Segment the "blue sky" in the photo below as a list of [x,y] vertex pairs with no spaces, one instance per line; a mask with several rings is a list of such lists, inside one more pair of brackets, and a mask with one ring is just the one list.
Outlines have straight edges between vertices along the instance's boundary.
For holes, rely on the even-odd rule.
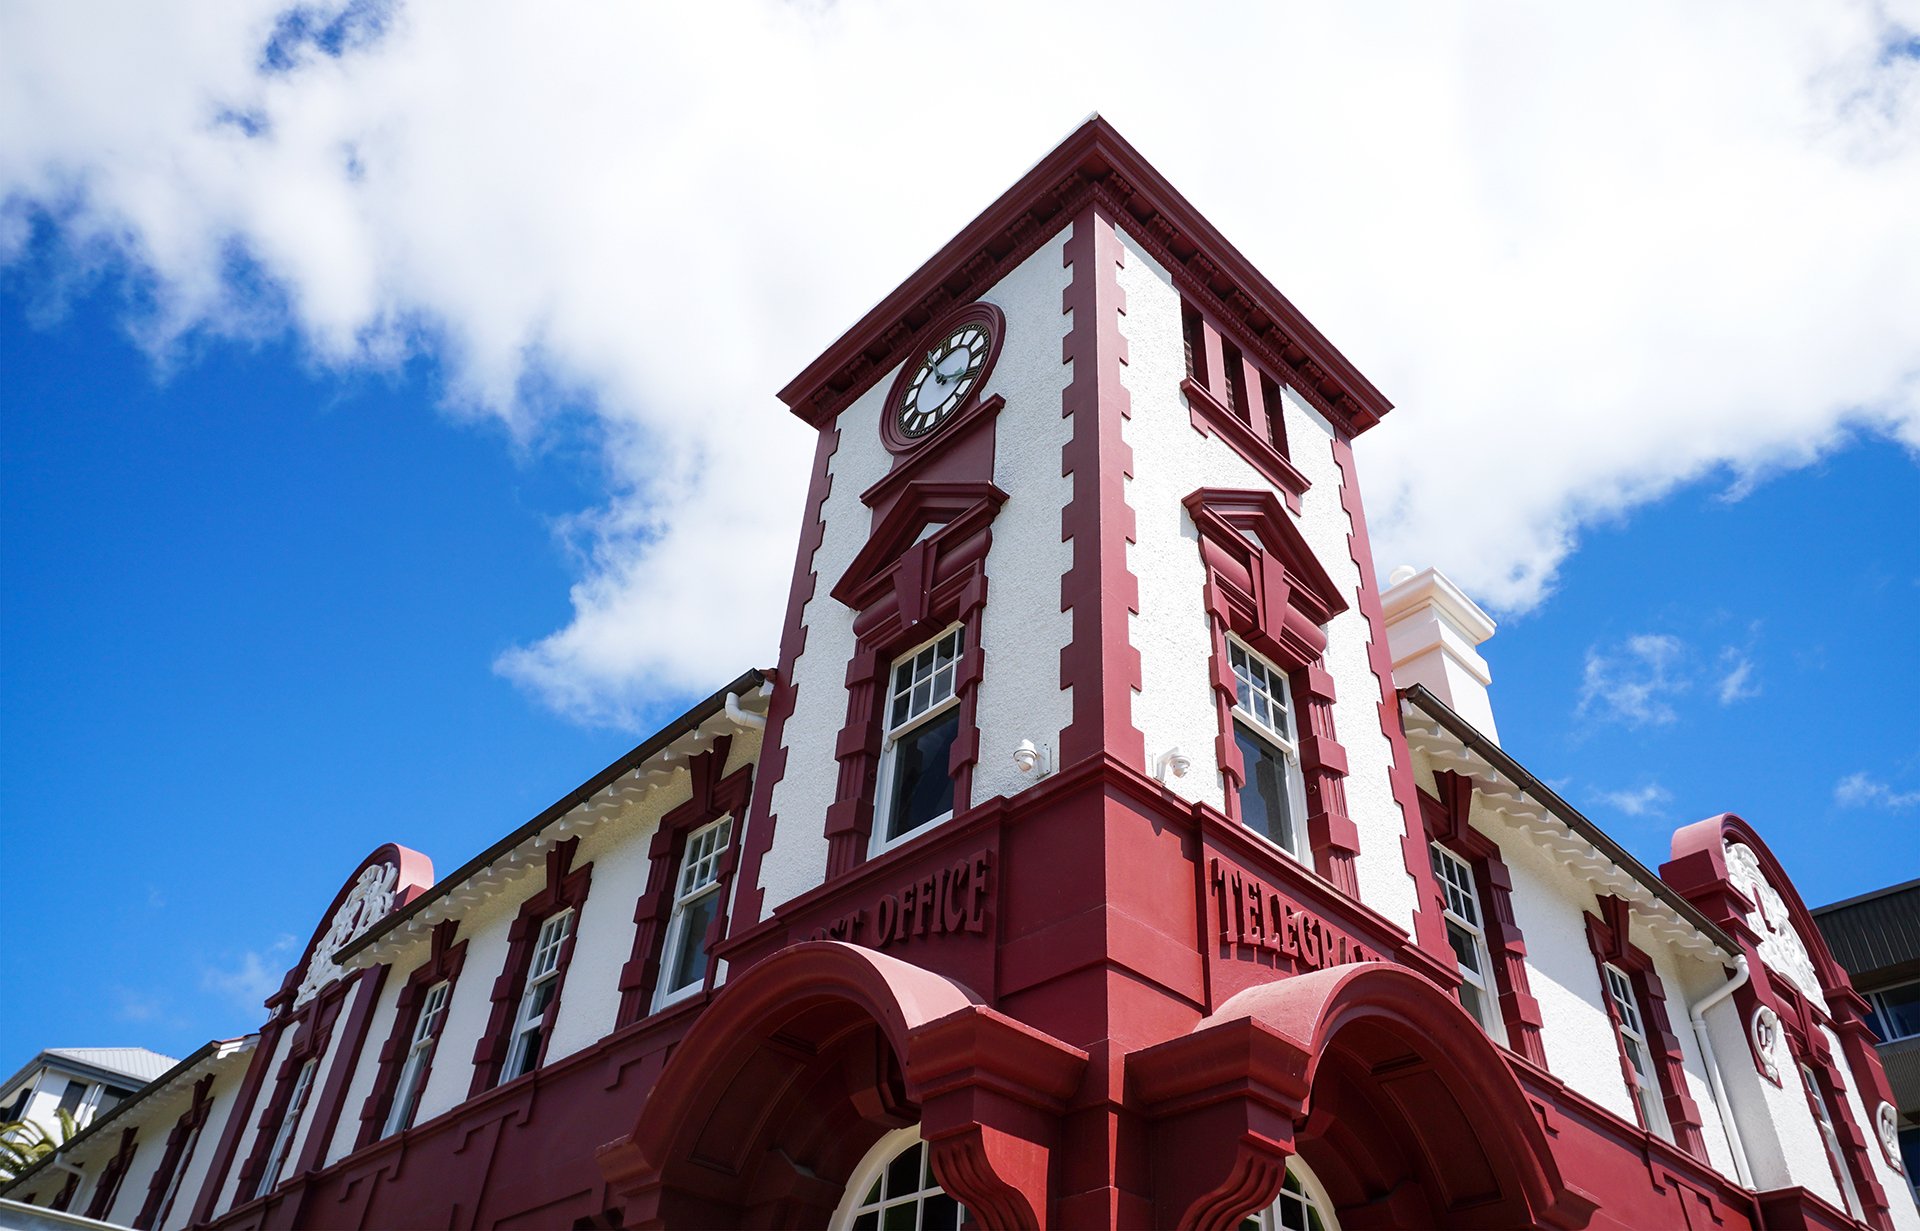
[[[0,833],[14,916],[60,935],[58,945],[0,947],[16,1063],[41,1046],[141,1043],[175,1054],[245,1028],[345,873],[380,841],[411,844],[447,870],[578,783],[696,695],[771,655],[811,443],[772,392],[1097,105],[1400,406],[1358,449],[1380,566],[1438,564],[1503,620],[1488,650],[1507,748],[1656,866],[1675,824],[1731,808],[1770,834],[1816,902],[1920,874],[1920,730],[1905,695],[1918,675],[1920,320],[1920,63],[1908,22],[1871,3],[1654,6],[1597,25],[1581,10],[1222,10],[1246,35],[1223,43],[1204,21],[1142,43],[1098,6],[977,6],[1011,90],[969,96],[967,165],[923,170],[899,197],[900,157],[954,120],[946,95],[876,71],[941,38],[938,13],[868,4],[526,7],[424,0],[387,6],[242,0],[194,24],[130,3],[112,22],[57,2],[0,10]],[[1205,91],[1165,63],[1217,63]],[[1299,118],[1280,136],[1245,119],[1266,110]],[[1268,48],[1314,46],[1275,76]],[[1071,36],[1089,49],[1064,66],[1049,49]],[[1279,156],[1244,157],[1251,131]]]
[[[499,430],[436,414],[434,365],[423,361],[392,377],[316,377],[283,342],[208,348],[163,377],[125,336],[118,296],[102,289],[35,325],[17,284],[0,300],[0,368],[8,373],[0,431],[0,637],[0,791],[14,918],[58,927],[61,943],[0,948],[0,981],[17,990],[11,1048],[138,1043],[180,1055],[208,1037],[241,1031],[343,877],[373,845],[397,839],[450,868],[584,779],[632,743],[622,731],[582,726],[537,705],[489,666],[499,652],[561,618],[569,570],[552,528],[593,491],[599,464],[562,435],[540,451],[515,450]],[[1885,440],[1864,440],[1730,500],[1725,478],[1699,483],[1586,536],[1546,603],[1505,623],[1488,647],[1506,747],[1656,867],[1675,823],[1730,809],[1771,836],[1812,901],[1833,900],[1920,872],[1920,763],[1910,691],[1920,675],[1920,539],[1908,532],[1920,480],[1912,455]],[[1843,780],[1859,773],[1888,793],[1838,797]],[[688,698],[662,694],[658,719]]]

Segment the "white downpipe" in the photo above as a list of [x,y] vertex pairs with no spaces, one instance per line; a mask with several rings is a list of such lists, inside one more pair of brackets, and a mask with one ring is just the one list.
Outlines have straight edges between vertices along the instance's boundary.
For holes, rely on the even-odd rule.
[[1754,1187],[1747,1157],[1730,1105],[1705,1020],[1705,1012],[1730,996],[1749,981],[1751,974],[1748,958],[1740,954],[1736,959],[1736,972],[1730,980],[1691,1006],[1689,1015],[1692,1028],[1701,1051],[1708,1082],[1716,1104],[1738,1178],[1743,1187],[1751,1191]]
[[748,711],[741,707],[738,694],[728,693],[724,699],[725,714],[728,720],[744,729],[763,730],[767,724],[767,716]]

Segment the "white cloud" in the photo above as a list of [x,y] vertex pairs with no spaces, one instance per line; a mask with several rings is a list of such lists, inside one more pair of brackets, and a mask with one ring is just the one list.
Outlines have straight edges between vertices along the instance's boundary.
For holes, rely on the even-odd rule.
[[1886,783],[1863,771],[1848,775],[1837,783],[1834,792],[1834,803],[1847,807],[1880,807],[1892,809],[1903,809],[1920,804],[1920,790],[1902,792],[1896,791]]
[[297,942],[294,936],[283,934],[264,950],[245,950],[220,966],[204,966],[201,973],[201,985],[204,990],[226,997],[239,1007],[251,1011],[259,1009],[266,998],[279,989],[285,977],[288,965],[297,954]]
[[1920,319],[1920,58],[1885,52],[1920,25],[1918,5],[1713,2],[1695,5],[1195,9],[1173,24],[1156,8],[990,2],[969,8],[965,56],[948,60],[952,15],[940,8],[847,3],[529,6],[498,0],[303,5],[306,29],[367,12],[337,57],[282,32],[276,63],[262,57],[285,0],[228,0],[185,8],[127,3],[6,5],[0,19],[0,262],[31,259],[33,227],[58,228],[61,266],[33,265],[31,293],[51,297],[78,270],[132,271],[136,334],[166,362],[184,339],[296,331],[322,367],[382,366],[427,349],[447,360],[451,412],[498,419],[537,442],[557,401],[586,402],[596,415],[609,475],[605,502],[569,526],[582,545],[571,621],[500,660],[500,669],[567,713],[620,722],[662,689],[697,690],[773,656],[811,443],[770,394],[1093,107],[1104,111],[1402,407],[1360,445],[1379,559],[1433,562],[1498,610],[1536,603],[1581,531],[1707,473],[1751,483],[1870,430],[1920,448],[1920,337],[1904,322]]
[[1657,783],[1649,783],[1638,788],[1601,793],[1600,798],[1613,808],[1629,816],[1637,817],[1662,814],[1673,797],[1668,790]]
[[1716,685],[1718,699],[1723,706],[1760,695],[1761,687],[1754,677],[1754,662],[1743,653],[1730,647],[1722,650],[1719,661],[1719,678]]
[[140,992],[124,987],[116,987],[113,991],[117,1003],[116,1016],[122,1021],[144,1023],[155,1021],[162,1016],[166,1003],[157,995]]
[[1578,713],[1583,716],[1596,714],[1638,726],[1671,724],[1678,717],[1670,701],[1691,687],[1682,669],[1688,649],[1680,638],[1664,634],[1638,634],[1611,650],[1591,646],[1586,654]]

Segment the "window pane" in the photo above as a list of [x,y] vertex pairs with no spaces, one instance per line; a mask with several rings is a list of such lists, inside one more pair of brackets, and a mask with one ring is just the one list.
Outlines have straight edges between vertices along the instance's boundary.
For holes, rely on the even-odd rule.
[[902,1204],[886,1207],[882,1215],[882,1231],[916,1231],[916,1223],[918,1212],[918,1202],[909,1201]]
[[1458,924],[1448,919],[1446,926],[1448,939],[1459,963],[1463,968],[1483,977],[1485,973],[1481,968],[1478,947],[1472,934]]
[[1246,781],[1240,791],[1241,820],[1249,828],[1290,851],[1294,850],[1295,829],[1286,777],[1288,767],[1283,755],[1236,722],[1235,734],[1246,772]]
[[937,1192],[924,1199],[922,1231],[959,1231],[960,1207],[955,1199],[943,1192]]
[[1920,982],[1890,989],[1879,993],[1878,999],[1884,1008],[1883,1025],[1888,1040],[1920,1035]]
[[670,955],[668,987],[669,992],[675,992],[704,979],[707,963],[705,940],[717,910],[719,892],[711,892],[685,906],[675,945],[675,952]]
[[955,709],[901,736],[895,748],[895,786],[889,814],[888,839],[897,837],[951,812],[953,808],[953,786],[949,765],[951,749],[958,732],[959,712]]
[[1488,1020],[1484,994],[1480,988],[1469,982],[1463,980],[1458,989],[1459,998],[1463,1007],[1478,1021],[1484,1023]]
[[920,1188],[921,1153],[924,1147],[917,1144],[890,1161],[886,1173],[886,1197],[897,1198],[918,1192]]

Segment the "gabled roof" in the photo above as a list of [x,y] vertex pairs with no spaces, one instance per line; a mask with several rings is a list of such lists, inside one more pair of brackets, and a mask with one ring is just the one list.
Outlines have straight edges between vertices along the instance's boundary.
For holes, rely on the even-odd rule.
[[1271,364],[1271,373],[1310,400],[1349,437],[1365,430],[1391,409],[1391,403],[1231,244],[1103,118],[1096,114],[1086,121],[788,384],[778,396],[801,418],[820,428],[909,352],[924,345],[920,335],[955,306],[972,301],[1065,225],[1087,200],[1099,199],[1125,231],[1168,267],[1182,291],[1235,330],[1238,341]]
[[[168,1061],[167,1066],[147,1080],[130,1096],[96,1117],[74,1137],[54,1151],[43,1156],[10,1180],[0,1182],[0,1194],[16,1190],[44,1169],[56,1166],[60,1160],[70,1158],[74,1150],[104,1134],[108,1126],[143,1103],[188,1079],[196,1079],[228,1058],[251,1051],[260,1038],[256,1033],[233,1039],[210,1041],[179,1062]],[[139,1051],[148,1056],[167,1059],[145,1049],[65,1049],[71,1051]],[[41,1056],[58,1054],[51,1048]],[[13,1227],[12,1223],[0,1223],[0,1227]]]

